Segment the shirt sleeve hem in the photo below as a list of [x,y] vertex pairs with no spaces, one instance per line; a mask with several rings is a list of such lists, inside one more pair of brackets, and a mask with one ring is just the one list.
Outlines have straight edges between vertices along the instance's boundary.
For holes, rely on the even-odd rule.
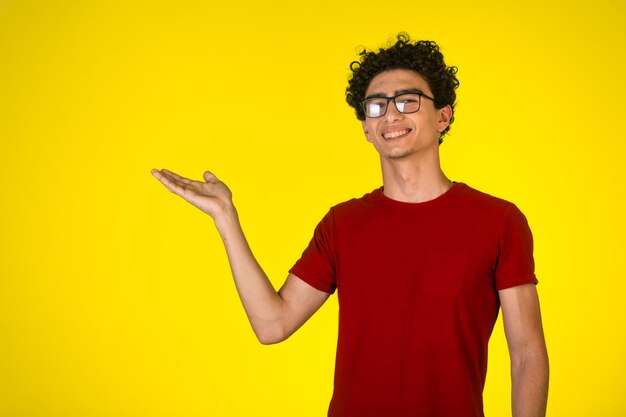
[[530,274],[519,276],[509,279],[500,281],[496,286],[496,290],[498,291],[517,286],[527,284],[533,284],[537,285],[538,281],[535,274]]
[[289,272],[306,283],[318,290],[331,294],[335,293],[336,287],[334,284],[329,284],[319,280],[313,277],[304,271],[294,266]]

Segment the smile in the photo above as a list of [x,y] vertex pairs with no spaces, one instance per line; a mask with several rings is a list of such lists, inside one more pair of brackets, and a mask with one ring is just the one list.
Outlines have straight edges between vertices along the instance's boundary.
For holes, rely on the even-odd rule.
[[410,129],[405,129],[403,130],[397,130],[389,132],[387,132],[383,134],[383,138],[388,139],[394,139],[407,134],[410,132]]

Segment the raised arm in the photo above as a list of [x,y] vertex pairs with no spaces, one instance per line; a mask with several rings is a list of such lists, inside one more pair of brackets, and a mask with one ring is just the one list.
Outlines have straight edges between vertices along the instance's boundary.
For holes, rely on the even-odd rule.
[[503,315],[503,322],[511,359],[512,395],[512,417],[544,417],[546,413],[549,373],[549,367],[547,351],[544,338],[539,302],[535,285],[527,284],[499,291]]
[[312,287],[294,275],[290,274],[281,289],[277,292],[254,257],[241,227],[235,207],[232,201],[232,194],[226,185],[210,172],[204,172],[204,182],[187,179],[167,170],[155,170],[151,172],[165,187],[212,217],[224,244],[237,290],[252,327],[259,341],[264,344],[277,343],[287,338],[301,326],[325,301],[329,295]]

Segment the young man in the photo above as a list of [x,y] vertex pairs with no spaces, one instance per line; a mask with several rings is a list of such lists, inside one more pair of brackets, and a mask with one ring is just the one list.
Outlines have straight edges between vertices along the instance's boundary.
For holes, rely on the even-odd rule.
[[501,306],[511,360],[513,417],[545,416],[548,382],[548,362],[535,283],[532,237],[525,218],[514,205],[448,179],[440,168],[439,145],[454,119],[456,67],[447,67],[435,42],[411,42],[407,35],[400,34],[395,45],[377,52],[361,52],[361,60],[351,65],[353,73],[347,92],[347,102],[354,107],[366,137],[380,155],[384,186],[362,197],[334,206],[316,228],[313,239],[291,271],[283,287],[277,293],[255,260],[243,234],[229,189],[211,173],[204,173],[204,182],[192,181],[165,170],[152,172],[165,186],[211,216],[223,240],[237,288],[252,327],[261,343],[277,343],[287,338],[305,322],[337,288],[340,308],[334,392],[327,415],[349,417],[383,416],[456,417],[483,416],[482,392],[486,375],[488,341]]

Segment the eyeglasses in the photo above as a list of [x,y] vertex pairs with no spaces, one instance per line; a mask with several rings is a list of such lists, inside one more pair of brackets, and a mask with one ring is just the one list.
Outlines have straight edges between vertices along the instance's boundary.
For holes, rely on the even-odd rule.
[[434,98],[420,92],[414,93],[404,93],[390,97],[376,97],[367,99],[362,102],[365,115],[370,118],[377,118],[385,115],[388,109],[390,100],[392,101],[399,112],[405,114],[413,113],[419,111],[421,103],[421,97],[423,97],[434,101]]

